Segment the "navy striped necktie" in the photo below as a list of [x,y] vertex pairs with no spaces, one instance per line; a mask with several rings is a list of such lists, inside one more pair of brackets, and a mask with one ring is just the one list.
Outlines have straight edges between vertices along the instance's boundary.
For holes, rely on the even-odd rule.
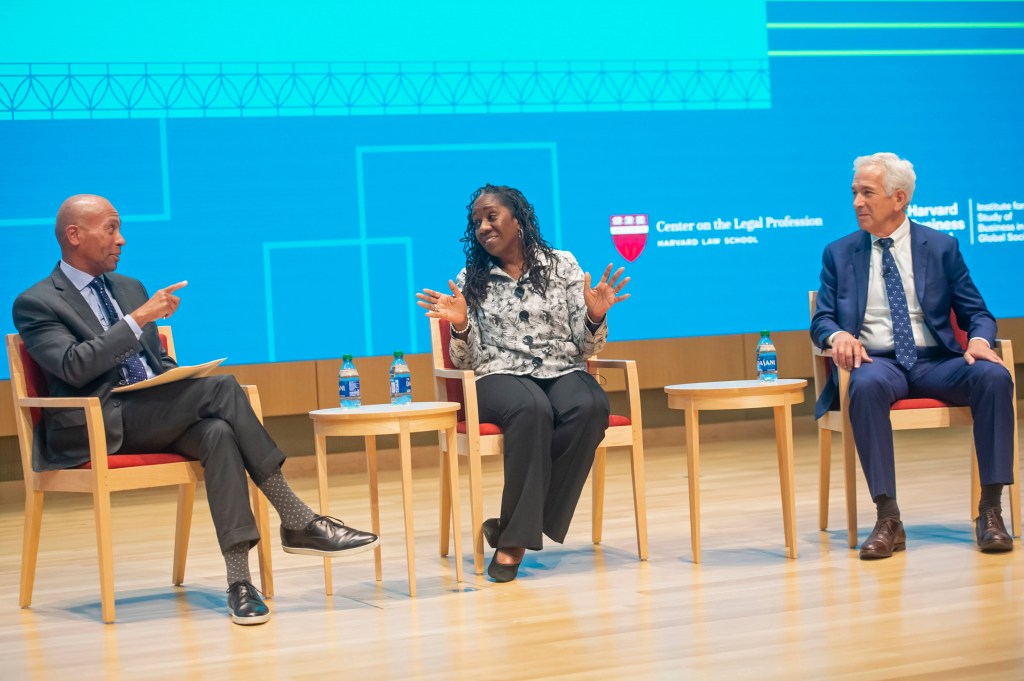
[[[104,310],[108,323],[108,328],[121,319],[108,295],[102,277],[96,277],[88,284],[96,293]],[[147,373],[142,360],[137,352],[133,352],[121,365],[123,374],[127,383],[132,384],[147,379]]]
[[897,362],[909,371],[917,361],[917,351],[909,316],[908,304],[903,284],[892,253],[890,249],[894,243],[892,237],[881,238],[877,241],[882,247],[882,274],[884,279],[891,317],[894,342],[894,348]]

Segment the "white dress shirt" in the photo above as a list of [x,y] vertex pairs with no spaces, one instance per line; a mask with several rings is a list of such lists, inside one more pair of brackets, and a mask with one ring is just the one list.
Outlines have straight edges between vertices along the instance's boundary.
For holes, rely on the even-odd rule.
[[[97,294],[90,284],[95,277],[72,266],[61,259],[60,268],[83,297],[98,319],[104,330],[109,329],[113,320],[107,320],[104,307]],[[131,316],[124,314],[106,283],[105,278],[101,277],[104,282],[104,287],[117,314],[124,319],[137,338],[141,337],[142,329]],[[148,378],[152,378],[156,375],[149,363],[149,359],[145,351],[140,349],[138,354],[142,359]]]
[[[869,267],[866,309],[859,339],[867,349],[875,351],[890,351],[894,349],[892,321],[882,269],[883,248],[879,243],[879,237],[871,235],[871,251]],[[889,236],[894,240],[890,250],[893,256],[904,288],[915,345],[919,347],[936,346],[938,342],[925,323],[923,310],[917,296],[914,278],[909,219],[905,218],[902,224]]]

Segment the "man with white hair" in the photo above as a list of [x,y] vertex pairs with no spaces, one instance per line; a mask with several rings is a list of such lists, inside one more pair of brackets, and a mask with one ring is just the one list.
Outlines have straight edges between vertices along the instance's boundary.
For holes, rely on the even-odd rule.
[[[1012,551],[1013,543],[1001,517],[1000,500],[1003,486],[1014,482],[1012,461],[1014,404],[1012,378],[993,348],[997,325],[972,281],[955,238],[909,220],[905,212],[914,192],[916,177],[911,163],[889,152],[856,158],[854,163],[853,204],[860,230],[827,245],[824,252],[819,294],[809,333],[818,347],[831,347],[834,364],[851,371],[849,390],[850,417],[859,456],[878,515],[874,530],[860,548],[860,559],[886,558],[906,547],[906,537],[897,505],[890,405],[907,398],[931,398],[971,407],[982,491],[976,528],[977,543],[984,552]],[[834,377],[817,401],[816,419],[832,408],[838,388]],[[955,337],[950,311],[969,339],[966,351]]]

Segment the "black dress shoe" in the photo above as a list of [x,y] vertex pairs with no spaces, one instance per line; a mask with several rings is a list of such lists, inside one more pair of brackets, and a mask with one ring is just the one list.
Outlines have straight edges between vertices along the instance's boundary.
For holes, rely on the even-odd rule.
[[247,581],[240,581],[231,585],[228,589],[228,608],[234,623],[241,625],[255,625],[267,622],[271,617],[269,609],[254,586]]
[[482,534],[488,545],[492,548],[497,548],[500,532],[499,520],[496,518],[491,518],[482,522]]
[[976,519],[976,534],[978,546],[982,552],[1004,552],[1013,550],[1013,539],[1006,529],[998,508],[991,508],[986,510]]
[[859,558],[865,560],[888,558],[896,551],[903,551],[906,547],[906,534],[902,523],[898,518],[888,517],[878,520],[873,530],[866,541],[861,546]]
[[327,516],[316,516],[305,529],[291,530],[281,527],[282,550],[289,553],[321,556],[350,555],[370,549],[378,544],[379,538],[374,534],[348,527],[340,520]]
[[495,582],[502,583],[513,581],[517,576],[521,562],[514,564],[502,564],[497,561],[497,556],[498,550],[496,550],[488,567],[488,574]]

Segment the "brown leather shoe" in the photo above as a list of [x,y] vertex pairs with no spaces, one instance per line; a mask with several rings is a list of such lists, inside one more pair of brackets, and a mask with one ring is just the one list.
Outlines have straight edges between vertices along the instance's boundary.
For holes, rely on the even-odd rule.
[[866,541],[862,544],[859,555],[860,559],[865,560],[879,559],[891,557],[893,552],[906,550],[906,534],[902,523],[898,518],[888,517],[878,520],[873,530]]
[[1005,552],[1013,550],[1013,539],[1006,529],[999,510],[994,507],[986,510],[976,519],[976,532],[977,542],[982,552]]

